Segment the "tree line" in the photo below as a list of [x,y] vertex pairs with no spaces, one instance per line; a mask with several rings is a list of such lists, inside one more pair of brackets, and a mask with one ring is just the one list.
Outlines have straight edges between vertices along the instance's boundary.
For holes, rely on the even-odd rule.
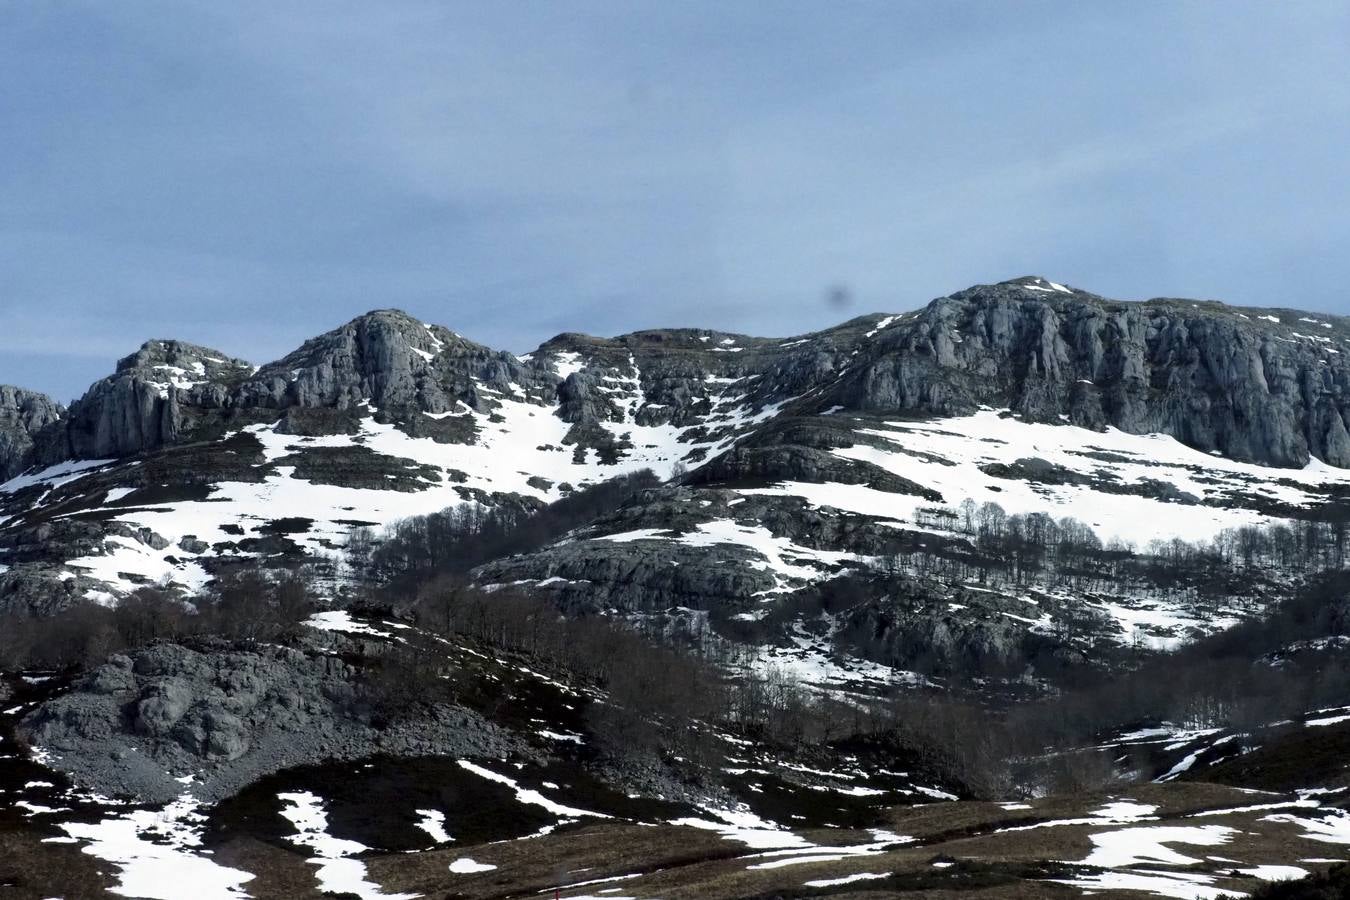
[[109,655],[142,647],[157,641],[178,641],[206,637],[255,642],[279,640],[318,608],[317,593],[311,574],[303,570],[281,573],[241,568],[221,573],[202,591],[191,593],[160,586],[143,586],[110,606],[83,599],[55,616],[41,617],[15,611],[0,615],[0,671],[87,668],[101,664]]
[[399,520],[378,533],[367,527],[353,528],[349,535],[346,560],[360,579],[386,584],[412,584],[448,573],[464,573],[479,565],[495,559],[536,550],[624,504],[640,492],[660,485],[660,479],[648,468],[573,491],[550,505],[534,507],[519,503],[488,506],[471,501],[435,513]]
[[1201,584],[1225,593],[1232,585],[1246,582],[1250,576],[1304,576],[1340,570],[1346,566],[1348,509],[1336,504],[1310,511],[1307,518],[1288,522],[1276,521],[1224,529],[1208,540],[1188,541],[1178,537],[1153,539],[1142,546],[1116,538],[1104,542],[1092,527],[1073,517],[1055,518],[1044,512],[1009,514],[997,502],[976,503],[968,498],[955,508],[922,508],[915,515],[919,526],[951,535],[953,540],[917,543],[911,542],[883,559],[879,567],[887,571],[1023,584],[1046,579],[1080,588],[1093,589],[1126,582],[1150,583],[1164,589],[1185,589]]

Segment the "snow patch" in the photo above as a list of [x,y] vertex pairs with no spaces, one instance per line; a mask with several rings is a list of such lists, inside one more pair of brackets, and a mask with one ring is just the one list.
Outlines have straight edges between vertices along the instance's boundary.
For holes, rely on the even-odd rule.
[[384,898],[388,900],[413,900],[418,894],[386,894],[379,886],[369,881],[364,863],[353,857],[369,849],[358,842],[334,837],[328,833],[328,823],[322,800],[310,792],[280,793],[277,798],[289,804],[281,810],[281,815],[295,826],[296,833],[288,838],[292,843],[310,850],[315,854],[308,862],[317,867],[315,874],[322,893],[351,894],[365,900],[369,898]]
[[63,823],[57,826],[71,838],[89,842],[81,851],[118,867],[117,882],[111,893],[154,900],[180,900],[185,885],[191,885],[193,897],[202,900],[237,900],[248,896],[241,887],[256,876],[249,873],[217,864],[201,852],[201,833],[205,818],[198,810],[196,800],[184,797],[158,810],[142,810],[92,823],[77,822]]
[[491,864],[479,863],[468,857],[464,857],[456,860],[449,864],[448,870],[455,874],[473,874],[495,870],[497,866]]

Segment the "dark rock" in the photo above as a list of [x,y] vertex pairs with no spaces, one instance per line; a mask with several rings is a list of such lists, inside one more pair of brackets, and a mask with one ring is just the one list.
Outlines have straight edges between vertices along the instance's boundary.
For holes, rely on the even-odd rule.
[[21,472],[34,462],[35,439],[40,433],[59,422],[64,411],[60,405],[45,395],[6,385],[0,385],[0,484]]
[[1043,290],[1041,279],[1027,278],[970,289],[932,302],[918,314],[881,332],[882,347],[828,393],[832,401],[859,410],[915,410],[938,415],[967,414],[982,405],[1010,408],[1031,421],[1056,422],[1062,414],[1070,423],[1096,429],[1110,425],[1131,433],[1166,433],[1193,447],[1267,465],[1303,466],[1312,455],[1340,467],[1350,466],[1344,420],[1350,413],[1350,362],[1330,344],[1345,340],[1345,326],[1335,317],[1317,316],[1327,327],[1310,336],[1289,325],[1302,316],[1286,310],[1276,323],[1219,304],[1169,300],[1124,304],[1079,291]]
[[500,757],[524,750],[525,745],[464,707],[435,707],[395,726],[376,727],[356,699],[353,667],[330,654],[346,639],[327,634],[325,648],[299,649],[274,646],[184,646],[162,643],[128,656],[115,656],[66,693],[40,705],[19,724],[26,741],[53,753],[49,764],[70,774],[77,782],[100,792],[163,803],[184,791],[177,776],[195,774],[190,791],[204,800],[219,800],[272,771],[331,758],[354,759],[381,752]]

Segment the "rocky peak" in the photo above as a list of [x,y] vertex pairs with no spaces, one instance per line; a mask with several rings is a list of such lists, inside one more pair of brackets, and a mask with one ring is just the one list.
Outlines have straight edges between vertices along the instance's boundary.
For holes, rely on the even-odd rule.
[[1000,282],[1000,285],[1016,286],[1026,290],[1051,294],[1065,294],[1069,295],[1083,293],[1077,289],[1053,281],[1037,275],[1026,275]]
[[37,436],[45,429],[58,423],[64,411],[61,405],[47,395],[7,385],[0,385],[0,481],[5,481],[22,471],[31,463]]
[[206,347],[178,340],[149,340],[135,352],[118,361],[114,374],[95,383],[70,409],[61,426],[48,436],[39,452],[47,463],[67,458],[116,458],[178,441],[194,420],[193,411],[229,407],[232,388],[253,372],[253,365]]
[[155,339],[146,342],[134,353],[119,360],[113,377],[131,375],[181,390],[209,381],[237,381],[242,377],[252,374],[256,367],[246,361],[229,357],[221,352],[200,345],[174,340]]
[[395,310],[375,310],[317,337],[260,370],[211,349],[172,340],[149,341],[76,403],[60,425],[12,426],[2,462],[8,472],[34,454],[46,461],[119,456],[286,417],[283,429],[294,433],[357,431],[360,417],[372,414],[415,435],[466,441],[476,427],[474,416],[493,415],[511,401],[542,406],[576,427],[568,441],[581,447],[626,424],[688,426],[749,418],[791,400],[798,411],[846,410],[947,415],[970,413],[982,406],[1009,408],[1030,420],[1173,435],[1191,446],[1258,463],[1301,467],[1313,456],[1339,467],[1350,464],[1350,328],[1344,319],[1276,309],[1240,309],[1209,302],[1161,298],[1140,303],[1114,301],[1033,274],[940,297],[914,313],[863,316],[813,335],[767,339],[697,328],[655,329],[609,338],[563,333],[520,359]]
[[552,395],[557,380],[537,367],[530,368],[511,355],[468,340],[444,327],[424,323],[398,310],[376,310],[354,319],[341,327],[305,342],[297,351],[260,369],[242,398],[245,403],[277,408],[293,407],[351,409],[366,403],[383,410],[410,410],[438,415],[453,411],[460,402],[478,411],[489,411],[494,404],[493,395],[525,394],[539,403]]
[[1345,422],[1350,413],[1350,366],[1341,350],[1350,337],[1338,319],[1276,311],[1242,310],[1217,304],[1165,299],[1136,303],[1112,301],[1036,277],[976,287],[934,301],[919,313],[888,328],[866,352],[868,359],[834,390],[835,403],[864,410],[912,410],[942,415],[971,413],[981,406],[1007,407],[1034,421],[1065,422],[1096,429],[1112,426],[1131,433],[1165,433],[1199,449],[1262,464],[1303,467],[1313,455],[1337,466],[1350,466],[1350,443]]

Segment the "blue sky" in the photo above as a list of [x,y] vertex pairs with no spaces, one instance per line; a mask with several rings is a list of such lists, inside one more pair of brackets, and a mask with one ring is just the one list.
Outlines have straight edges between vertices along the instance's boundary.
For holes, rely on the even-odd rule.
[[[1342,2],[782,2],[212,3],[0,3],[0,379],[70,399],[148,337],[179,337],[262,363],[365,310],[394,305],[494,346],[521,352],[563,329],[606,334],[679,323],[779,336],[823,327],[856,313],[905,310],[971,284],[1036,273],[1115,297],[1191,296],[1350,314],[1350,6]],[[824,302],[834,285],[846,286],[853,305],[843,311]]]

